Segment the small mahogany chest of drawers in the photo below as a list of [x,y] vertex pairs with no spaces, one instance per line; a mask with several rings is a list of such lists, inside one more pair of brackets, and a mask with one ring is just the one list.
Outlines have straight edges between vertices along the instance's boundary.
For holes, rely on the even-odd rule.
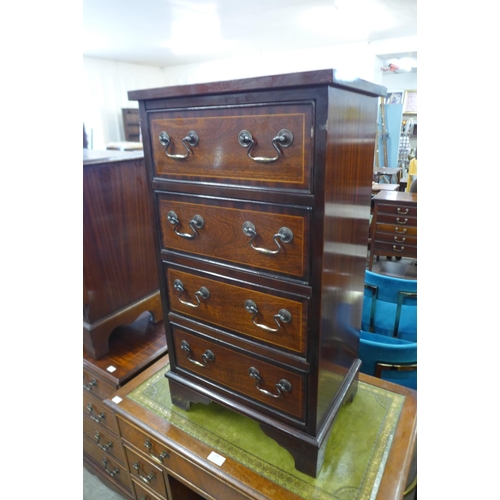
[[160,285],[171,368],[167,373],[173,404],[188,410],[192,402],[219,402],[258,421],[263,431],[292,453],[298,470],[315,477],[322,464],[324,445],[341,404],[355,396],[360,362],[357,355],[365,268],[378,98],[386,94],[385,88],[359,80],[342,81],[334,70],[320,71],[128,92],[130,100],[138,100],[145,157],[156,214],[156,238]]
[[371,271],[374,257],[380,255],[413,258],[417,258],[417,194],[406,192],[390,192],[382,191],[373,197],[374,207],[371,230],[372,238],[370,249],[369,268]]

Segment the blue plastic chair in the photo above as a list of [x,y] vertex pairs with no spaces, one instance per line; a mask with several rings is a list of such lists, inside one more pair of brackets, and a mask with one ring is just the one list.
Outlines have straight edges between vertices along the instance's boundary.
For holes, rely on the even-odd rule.
[[362,362],[360,372],[407,387],[417,390],[417,343],[360,330],[360,342],[358,355]]
[[416,342],[417,338],[417,280],[402,279],[365,270],[365,285],[361,329],[370,332]]

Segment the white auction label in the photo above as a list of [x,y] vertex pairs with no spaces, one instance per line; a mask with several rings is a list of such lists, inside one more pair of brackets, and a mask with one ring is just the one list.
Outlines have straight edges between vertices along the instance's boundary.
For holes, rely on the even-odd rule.
[[119,404],[122,400],[123,399],[118,396],[114,396],[116,397],[112,398],[112,401],[117,404]]
[[215,452],[212,451],[208,457],[208,459],[217,465],[220,466],[223,464],[226,459]]
[[111,373],[112,373],[117,370],[116,369],[114,366],[109,366],[108,368],[107,366],[107,371]]

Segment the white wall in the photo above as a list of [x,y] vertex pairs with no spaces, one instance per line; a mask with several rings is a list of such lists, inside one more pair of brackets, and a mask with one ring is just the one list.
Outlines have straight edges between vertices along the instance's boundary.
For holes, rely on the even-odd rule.
[[395,90],[409,88],[416,89],[416,74],[410,74],[409,80],[405,80],[406,75],[382,74],[382,61],[377,54],[416,50],[416,39],[408,39],[386,40],[381,42],[348,44],[293,51],[281,51],[261,53],[244,53],[238,58],[165,68],[158,68],[83,57],[84,83],[83,120],[87,129],[92,130],[94,149],[105,149],[106,143],[125,140],[121,115],[121,107],[137,107],[137,103],[128,101],[127,91],[167,86],[210,82],[250,77],[333,68],[342,71],[345,78],[355,77],[386,86],[390,90]]

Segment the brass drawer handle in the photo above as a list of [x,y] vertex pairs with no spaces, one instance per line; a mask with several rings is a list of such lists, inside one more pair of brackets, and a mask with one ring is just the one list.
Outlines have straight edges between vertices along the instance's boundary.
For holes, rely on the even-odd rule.
[[155,474],[152,472],[147,475],[148,476],[143,476],[140,471],[141,467],[139,463],[135,462],[133,465],[133,467],[137,472],[138,475],[141,480],[148,484],[153,480],[156,478]]
[[397,207],[397,212],[400,214],[405,215],[409,213],[409,208],[407,208],[404,210],[399,207]]
[[400,234],[405,234],[407,232],[407,228],[400,228],[396,226],[395,228],[395,232],[399,233]]
[[245,309],[252,314],[252,322],[258,327],[267,331],[272,332],[277,332],[281,327],[283,323],[289,323],[292,318],[291,313],[285,309],[280,309],[274,317],[274,319],[278,327],[276,328],[272,328],[262,324],[256,323],[255,318],[259,312],[256,303],[251,300],[247,300],[244,305]]
[[252,157],[250,153],[252,148],[256,143],[249,131],[243,130],[239,133],[238,138],[239,144],[243,147],[248,148],[247,156],[255,162],[269,163],[278,160],[282,153],[280,148],[277,143],[282,147],[285,148],[289,147],[293,142],[293,135],[288,129],[281,129],[278,133],[272,140],[272,144],[278,153],[278,155],[272,158],[268,157]]
[[109,461],[105,458],[102,459],[102,464],[104,465],[104,469],[109,475],[113,477],[117,474],[119,474],[119,470],[120,469],[116,468],[113,470],[112,471],[107,469],[108,462]]
[[405,239],[407,238],[403,237],[400,239],[398,239],[398,236],[394,236],[394,241],[397,243],[403,243],[407,240]]
[[98,447],[104,451],[108,451],[113,445],[114,444],[110,441],[105,445],[101,445],[100,443],[100,439],[101,437],[99,432],[96,432],[94,437]]
[[185,233],[181,233],[177,231],[177,227],[180,223],[176,213],[173,211],[169,211],[167,215],[168,221],[174,226],[174,230],[175,234],[181,237],[188,239],[192,239],[198,234],[196,229],[201,229],[204,225],[204,219],[199,215],[195,215],[189,223],[189,225],[193,231],[193,234]]
[[393,250],[397,252],[403,252],[405,248],[404,246],[400,246],[402,247],[399,249],[395,246],[397,245],[393,245]]
[[253,246],[253,241],[257,235],[256,229],[253,223],[247,221],[243,224],[242,229],[246,236],[251,237],[250,244],[253,249],[260,253],[268,255],[273,255],[277,253],[284,248],[280,245],[280,241],[284,243],[290,243],[293,239],[293,233],[290,229],[286,227],[282,227],[273,237],[274,240],[278,248],[277,250],[270,250],[263,248]]
[[398,217],[397,216],[396,220],[398,224],[403,224],[403,225],[407,223],[408,221],[408,219],[406,218],[403,220],[402,220]]
[[265,394],[274,398],[278,398],[281,397],[283,392],[289,392],[292,387],[290,383],[285,379],[281,379],[275,386],[279,394],[274,394],[266,390],[259,387],[259,384],[262,379],[261,379],[259,371],[255,367],[250,367],[248,371],[249,375],[257,381],[255,387],[261,392]]
[[99,416],[95,417],[92,415],[93,409],[93,407],[91,403],[90,402],[87,406],[87,410],[88,408],[90,418],[96,422],[100,423],[101,421],[102,420],[106,418],[106,415],[103,413],[105,412],[101,412]]
[[177,298],[181,303],[190,307],[196,308],[200,306],[201,302],[200,297],[206,301],[210,296],[209,290],[203,286],[195,293],[195,297],[197,301],[197,305],[183,300],[180,298],[185,291],[182,281],[177,278],[174,282],[174,288],[179,294]]
[[149,456],[158,463],[163,464],[163,460],[166,458],[170,458],[170,456],[166,451],[162,451],[159,455],[155,455],[151,450],[152,450],[152,444],[147,438],[143,446],[147,448]]
[[89,391],[91,391],[93,387],[98,385],[96,379],[92,379],[90,383],[86,385],[83,385],[83,388]]
[[202,355],[203,363],[198,362],[190,357],[191,351],[190,345],[186,340],[182,340],[180,345],[181,349],[187,353],[187,359],[192,363],[198,366],[202,367],[206,367],[209,361],[212,362],[215,360],[215,356],[212,351],[208,350]]
[[185,155],[179,154],[172,154],[168,153],[168,147],[172,142],[169,135],[166,131],[162,131],[159,136],[159,140],[161,144],[165,147],[165,153],[169,158],[176,159],[183,159],[187,158],[190,154],[194,154],[189,146],[193,147],[197,145],[199,141],[198,135],[193,131],[189,131],[186,137],[182,138],[182,143],[187,152]]

